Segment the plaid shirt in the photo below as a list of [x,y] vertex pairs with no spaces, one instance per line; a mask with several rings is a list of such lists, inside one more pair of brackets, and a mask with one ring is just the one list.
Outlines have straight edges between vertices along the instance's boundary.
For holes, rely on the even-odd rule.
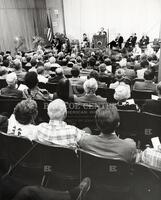
[[161,152],[152,148],[147,148],[147,149],[143,151],[141,155],[141,159],[140,162],[142,162],[142,163],[152,167],[157,168],[161,170]]
[[62,121],[50,120],[50,122],[48,123],[41,123],[37,128],[37,136],[38,140],[44,143],[50,143],[58,145],[67,146],[77,146],[77,143],[80,139],[82,134],[86,133],[85,132],[79,129],[74,126],[68,125],[64,122]]

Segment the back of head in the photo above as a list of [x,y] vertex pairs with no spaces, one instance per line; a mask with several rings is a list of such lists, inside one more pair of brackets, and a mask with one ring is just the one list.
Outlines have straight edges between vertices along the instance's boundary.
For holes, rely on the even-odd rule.
[[88,61],[89,65],[89,66],[94,67],[96,63],[96,59],[94,57],[90,57]]
[[39,66],[37,69],[37,74],[43,74],[45,70],[43,66]]
[[27,100],[23,100],[19,103],[16,106],[14,110],[14,114],[17,121],[21,124],[26,125],[34,122],[35,119],[38,113],[37,106],[36,102],[34,100],[28,99]]
[[54,64],[56,61],[55,56],[54,58],[53,56],[49,58],[49,62],[52,64]]
[[88,93],[95,93],[98,88],[98,86],[97,81],[93,78],[89,78],[91,79],[86,80],[83,85],[84,89],[85,92]]
[[99,67],[100,72],[105,72],[106,70],[106,64],[102,63]]
[[72,76],[75,77],[79,77],[80,71],[78,66],[74,66],[71,71]]
[[1,67],[0,68],[0,76],[6,75],[8,72],[7,68],[3,66]]
[[104,61],[104,62],[107,66],[111,65],[111,60],[108,58],[107,57]]
[[116,80],[121,81],[122,81],[125,75],[125,70],[121,68],[120,68],[116,70],[115,75]]
[[22,67],[21,61],[17,59],[15,59],[14,62],[14,69],[17,70],[17,71],[21,69]]
[[97,126],[103,134],[108,134],[113,133],[119,124],[120,121],[119,114],[115,105],[111,104],[107,104],[97,109],[95,117]]
[[32,67],[36,67],[37,63],[36,59],[34,58],[32,58],[30,62]]
[[154,78],[154,72],[151,70],[146,70],[144,73],[144,79],[147,80],[153,80]]
[[57,99],[53,101],[48,105],[48,113],[50,120],[57,120],[61,121],[65,119],[67,115],[67,111],[66,106],[64,101],[60,99]]
[[55,71],[56,75],[58,76],[62,76],[64,72],[62,68],[63,67],[58,67]]
[[92,70],[89,75],[89,78],[94,78],[97,82],[99,79],[99,74],[96,70]]
[[33,71],[29,71],[31,72],[27,72],[24,79],[25,80],[25,84],[27,85],[29,89],[33,89],[38,83],[37,73]]
[[119,85],[115,90],[114,97],[116,100],[122,102],[120,101],[125,101],[126,100],[131,96],[129,87],[128,87],[124,85]]
[[140,64],[141,68],[145,68],[149,67],[149,62],[146,60],[144,60],[140,62]]
[[11,74],[7,74],[6,79],[7,84],[10,86],[14,86],[15,85],[17,81],[17,77],[15,73],[9,73]]

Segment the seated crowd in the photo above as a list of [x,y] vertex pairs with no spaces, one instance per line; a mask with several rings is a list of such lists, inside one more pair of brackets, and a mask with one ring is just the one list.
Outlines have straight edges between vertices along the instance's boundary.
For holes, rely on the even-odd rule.
[[[129,52],[111,51],[111,54],[96,52],[92,52],[90,57],[83,52],[79,52],[78,55],[74,54],[67,55],[62,52],[56,53],[53,51],[42,51],[44,50],[30,53],[20,53],[13,58],[9,52],[5,53],[0,52],[1,64],[0,69],[0,96],[22,99],[16,106],[13,113],[8,120],[6,134],[23,137],[46,144],[55,145],[61,145],[72,149],[79,148],[94,155],[109,159],[118,159],[129,163],[142,162],[146,161],[146,154],[142,153],[138,153],[136,143],[131,138],[121,139],[116,135],[116,130],[120,123],[120,119],[118,110],[134,110],[139,112],[143,111],[161,115],[161,82],[158,83],[157,78],[159,60],[155,53],[149,55],[142,53],[136,55],[135,52]],[[95,122],[99,131],[99,135],[93,135],[89,127],[85,127],[82,130],[65,122],[67,115],[67,108],[65,102],[84,103],[96,103],[98,107],[95,114]],[[38,108],[35,100],[49,101],[47,113],[49,117],[49,122],[43,122],[36,125],[35,120],[38,114]],[[143,105],[137,105],[131,97],[132,91],[147,91],[156,96],[157,100],[148,99]],[[100,94],[101,89],[114,91],[113,97],[116,101],[111,104],[105,96]],[[56,89],[54,92],[48,91],[47,84]],[[3,87],[1,84],[3,79]]]

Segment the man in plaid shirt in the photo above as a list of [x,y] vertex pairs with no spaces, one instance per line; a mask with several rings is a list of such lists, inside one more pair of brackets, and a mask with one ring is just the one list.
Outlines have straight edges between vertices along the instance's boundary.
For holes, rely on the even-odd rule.
[[65,103],[61,99],[57,99],[53,101],[48,105],[48,114],[50,119],[49,123],[42,123],[38,125],[37,130],[37,136],[38,140],[44,143],[49,144],[51,143],[52,144],[70,147],[75,147],[77,146],[77,142],[80,140],[81,136],[81,135],[85,133],[85,131],[79,129],[74,126],[68,125],[63,121],[66,117],[67,115],[67,111]]

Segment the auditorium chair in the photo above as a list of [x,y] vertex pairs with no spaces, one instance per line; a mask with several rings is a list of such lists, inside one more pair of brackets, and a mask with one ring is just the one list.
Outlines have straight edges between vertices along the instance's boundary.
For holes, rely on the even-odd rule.
[[42,163],[42,157],[41,152],[39,147],[38,149],[38,145],[36,142],[32,142],[29,140],[25,138],[8,135],[6,135],[4,139],[5,143],[5,147],[4,145],[3,147],[7,153],[8,158],[10,163],[10,168],[7,173],[8,174],[14,177],[18,178],[22,180],[26,183],[32,185],[41,185],[42,180],[44,172],[44,167]]
[[140,123],[141,121],[140,126],[141,130],[140,134],[141,133],[139,141],[140,140],[141,142],[141,146],[144,148],[146,144],[148,144],[152,145],[151,140],[151,138],[155,137],[159,137],[161,140],[161,115],[151,114],[152,113],[142,112],[144,113],[140,113],[141,118],[140,119]]
[[10,164],[7,152],[7,148],[6,144],[5,140],[6,142],[6,137],[9,137],[7,136],[6,135],[6,134],[2,132],[0,132],[0,170],[1,174],[2,174],[6,173],[9,169]]
[[79,151],[81,162],[81,174],[82,178],[86,177],[87,176],[91,178],[91,188],[87,195],[87,200],[99,200],[97,199],[104,200],[120,200],[124,199],[125,200],[129,200],[131,180],[131,166],[127,163],[124,161],[112,159],[108,159],[104,158],[85,152],[81,150],[82,151]]
[[93,134],[97,133],[97,130],[95,122],[95,113],[98,105],[90,103],[89,104],[85,103],[66,103],[67,107],[67,116],[66,120],[65,120],[68,124],[73,125],[81,129],[87,127],[88,127],[92,130]]
[[137,143],[139,138],[139,137],[141,129],[140,131],[140,113],[136,112],[138,111],[130,110],[118,110],[120,118],[120,124],[116,131],[120,138],[124,139],[125,138],[131,138],[135,140]]
[[41,183],[47,187],[56,189],[61,190],[67,190],[71,189],[79,184],[81,178],[80,175],[80,159],[77,153],[74,149],[69,149],[69,148],[56,145],[51,145],[51,143],[46,144],[46,145],[39,142],[39,146],[41,149],[41,156],[43,157],[42,162],[45,167],[47,172],[44,173],[43,183]]
[[151,91],[146,91],[132,90],[131,94],[131,98],[133,98],[135,102],[135,104],[139,105],[140,108],[144,103],[145,103],[146,99],[151,99],[152,94],[155,94]]
[[114,89],[106,88],[98,88],[96,92],[96,95],[100,95],[102,97],[107,98],[107,102],[110,103],[114,103],[117,101],[114,99],[114,95],[115,91]]
[[153,168],[141,163],[136,163],[138,164],[133,165],[133,175],[131,191],[132,200],[160,200],[161,198],[161,172]]
[[15,106],[23,99],[19,99],[12,97],[8,97],[0,95],[0,114],[3,114],[7,116],[7,117],[11,117],[9,116],[13,113]]
[[57,85],[59,84],[55,83],[51,83],[47,82],[46,85],[46,89],[48,92],[53,94],[54,93],[57,91]]
[[35,120],[35,123],[38,124],[42,123],[43,122],[48,122],[49,121],[49,117],[47,113],[47,109],[48,105],[50,102],[51,101],[36,100],[35,100],[37,104],[38,111],[38,115]]

